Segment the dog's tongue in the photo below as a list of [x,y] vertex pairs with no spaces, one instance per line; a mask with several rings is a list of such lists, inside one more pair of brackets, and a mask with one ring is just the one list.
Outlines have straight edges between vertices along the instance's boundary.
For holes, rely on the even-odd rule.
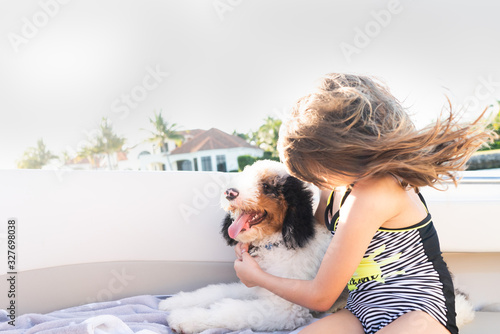
[[243,213],[232,223],[228,229],[228,232],[229,236],[233,239],[240,233],[243,228],[249,229],[249,225],[248,222],[251,216],[251,214],[245,213]]

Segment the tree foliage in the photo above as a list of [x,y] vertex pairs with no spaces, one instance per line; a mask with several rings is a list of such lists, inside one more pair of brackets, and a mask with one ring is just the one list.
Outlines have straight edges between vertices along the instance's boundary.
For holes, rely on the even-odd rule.
[[279,161],[279,157],[273,157],[271,153],[272,152],[264,152],[264,155],[261,157],[256,157],[248,155],[237,156],[239,157],[237,158],[239,170],[241,172],[247,165],[251,165],[255,162],[259,160],[272,160],[280,162]]
[[253,164],[256,161],[265,159],[279,161],[279,155],[277,149],[277,145],[279,134],[279,130],[281,126],[282,122],[280,119],[276,119],[270,116],[268,116],[264,121],[257,131],[252,131],[247,134],[243,134],[235,131],[232,133],[244,139],[251,144],[255,145],[264,150],[264,156],[259,158],[247,155],[239,156],[238,161],[239,171],[243,170],[245,166]]
[[167,140],[173,140],[179,146],[184,138],[179,132],[177,123],[170,124],[166,121],[165,121],[161,113],[154,113],[154,117],[149,119],[150,123],[154,130],[145,130],[150,133],[150,137],[145,141],[153,143],[161,152],[168,152],[168,147]]
[[[491,122],[488,126],[488,128],[492,129],[499,137],[500,138],[500,111]],[[500,139],[496,139],[496,140],[487,147],[480,149],[481,150],[487,150],[500,149]],[[499,105],[500,107],[500,101],[496,101]]]
[[110,155],[110,154],[122,151],[123,146],[125,143],[125,138],[121,137],[114,133],[113,129],[111,124],[107,118],[103,118],[99,128],[99,136],[97,137],[98,143],[98,147],[99,151],[105,154]]
[[88,134],[87,140],[85,144],[81,146],[78,152],[78,157],[88,159],[92,167],[96,168],[98,159],[102,156],[106,156],[109,169],[115,169],[110,157],[115,153],[122,152],[125,142],[125,138],[119,136],[115,133],[111,124],[107,118],[103,118],[98,129]]
[[278,157],[277,144],[278,140],[279,132],[282,122],[280,119],[276,119],[270,116],[269,116],[264,120],[264,124],[260,126],[258,130],[250,133],[246,136],[247,138],[240,134],[239,135],[250,143],[257,146],[262,149],[266,152],[271,152],[271,157]]
[[24,153],[22,158],[17,162],[17,167],[23,169],[40,169],[47,164],[53,159],[57,159],[58,156],[51,153],[47,148],[42,138],[37,141],[37,146],[28,148]]

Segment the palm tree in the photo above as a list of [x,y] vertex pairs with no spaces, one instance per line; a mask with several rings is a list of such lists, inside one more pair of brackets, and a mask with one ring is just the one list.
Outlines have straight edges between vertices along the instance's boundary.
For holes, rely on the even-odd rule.
[[100,136],[98,136],[98,145],[100,152],[105,154],[107,158],[109,168],[113,169],[110,156],[114,153],[121,152],[125,142],[124,138],[120,137],[114,133],[111,125],[107,118],[103,118],[99,130]]
[[40,169],[49,162],[53,159],[57,159],[58,157],[48,150],[42,139],[37,140],[37,147],[30,147],[25,151],[21,160],[17,163],[17,167],[23,169]]
[[279,132],[282,122],[281,120],[268,116],[264,124],[260,126],[258,130],[252,134],[253,140],[260,148],[267,152],[271,152],[273,157],[278,157],[277,146]]
[[87,158],[90,162],[92,167],[96,167],[96,161],[100,155],[106,155],[109,169],[113,169],[113,165],[111,161],[111,155],[115,153],[123,151],[123,146],[125,142],[125,138],[117,136],[114,132],[111,124],[107,118],[103,117],[99,129],[91,134],[88,135],[87,142],[80,149],[78,153],[78,157],[83,158]]
[[168,146],[167,141],[171,140],[175,141],[177,145],[180,145],[184,137],[180,134],[178,132],[177,124],[175,123],[170,124],[164,120],[160,111],[158,115],[155,111],[154,118],[149,119],[151,125],[153,125],[154,131],[147,130],[151,135],[151,137],[145,140],[152,143],[158,147],[162,153],[164,152],[168,152]]

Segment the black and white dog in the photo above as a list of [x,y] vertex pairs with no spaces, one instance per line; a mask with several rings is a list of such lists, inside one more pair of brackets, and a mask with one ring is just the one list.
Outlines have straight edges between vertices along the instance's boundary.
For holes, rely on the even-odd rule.
[[[276,276],[306,280],[314,278],[332,237],[324,225],[315,220],[313,214],[312,192],[305,183],[289,175],[283,165],[277,162],[263,160],[255,163],[236,176],[223,195],[222,206],[227,213],[221,231],[228,244],[234,246],[237,242],[250,243],[249,253],[256,258],[262,269]],[[159,308],[170,312],[167,318],[169,326],[176,331],[186,333],[196,333],[211,328],[224,328],[232,330],[250,329],[260,331],[291,330],[306,324],[312,320],[311,310],[287,301],[262,288],[248,288],[241,283],[228,284],[210,285],[195,291],[186,293],[182,292],[161,302]],[[342,307],[345,302],[345,295],[336,302],[335,308]]]

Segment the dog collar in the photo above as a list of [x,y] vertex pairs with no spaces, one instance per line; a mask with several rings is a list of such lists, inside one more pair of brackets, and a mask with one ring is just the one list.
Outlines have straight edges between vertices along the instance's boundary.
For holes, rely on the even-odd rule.
[[281,240],[280,242],[270,242],[262,246],[253,246],[251,245],[249,250],[249,254],[252,256],[262,248],[264,248],[267,250],[271,250],[275,247],[278,247],[284,244]]

